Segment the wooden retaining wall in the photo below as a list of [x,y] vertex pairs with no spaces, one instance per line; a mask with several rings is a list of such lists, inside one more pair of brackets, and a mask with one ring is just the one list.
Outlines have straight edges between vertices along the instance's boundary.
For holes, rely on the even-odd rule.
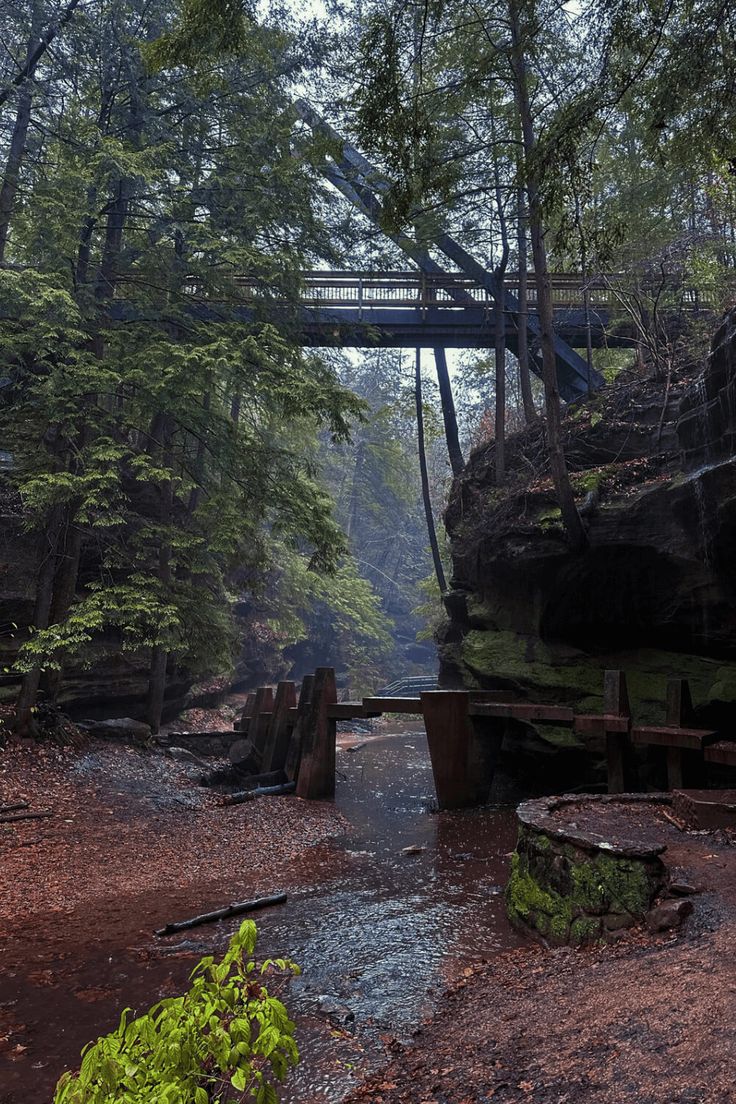
[[686,680],[670,679],[667,688],[665,725],[641,727],[632,719],[625,674],[621,671],[605,671],[603,714],[578,714],[566,707],[507,700],[507,692],[444,690],[423,692],[420,697],[366,697],[358,701],[337,702],[334,668],[322,667],[303,679],[298,699],[294,682],[280,682],[275,690],[266,686],[249,695],[237,726],[244,757],[246,752],[255,769],[267,775],[282,771],[285,781],[295,783],[297,796],[308,799],[331,799],[335,791],[336,721],[380,716],[387,713],[422,717],[426,729],[438,806],[444,810],[478,805],[487,801],[508,720],[570,727],[573,732],[603,737],[606,747],[609,793],[620,793],[637,787],[632,772],[633,748],[640,744],[666,748],[669,788],[681,787],[683,756],[694,751],[710,762],[736,765],[736,742],[719,740],[717,732],[693,727],[691,695]]

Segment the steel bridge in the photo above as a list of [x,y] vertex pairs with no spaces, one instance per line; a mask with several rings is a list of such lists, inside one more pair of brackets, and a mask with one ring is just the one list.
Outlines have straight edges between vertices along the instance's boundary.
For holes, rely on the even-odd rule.
[[[298,327],[304,345],[355,347],[493,348],[495,336],[494,298],[490,291],[462,273],[427,273],[420,270],[377,272],[315,270],[302,273]],[[579,275],[557,274],[551,277],[556,332],[566,344],[577,348],[586,347],[588,324],[593,347],[632,345],[633,334],[619,327],[614,335],[607,331],[615,312],[616,300],[610,277],[584,282]],[[246,312],[249,304],[276,307],[268,289],[244,275],[237,279]],[[507,345],[515,350],[520,313],[504,310]],[[529,275],[527,310],[530,317],[536,319],[537,295],[533,273]],[[503,284],[512,295],[518,295],[519,274],[509,272]]]

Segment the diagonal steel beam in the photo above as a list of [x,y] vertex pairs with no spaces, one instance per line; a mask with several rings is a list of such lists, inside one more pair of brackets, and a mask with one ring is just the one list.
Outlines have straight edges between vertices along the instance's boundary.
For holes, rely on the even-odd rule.
[[[383,206],[378,196],[387,194],[392,184],[368,160],[348,143],[304,99],[298,99],[295,106],[300,118],[315,131],[334,143],[335,149],[330,155],[333,163],[325,162],[324,171],[325,177],[409,256],[423,272],[444,275],[447,271],[427,256],[426,252],[407,234],[386,230]],[[463,272],[470,277],[494,299],[502,295],[504,312],[510,315],[517,329],[525,324],[530,338],[531,368],[541,376],[541,326],[535,315],[521,312],[518,299],[504,288],[499,287],[499,280],[449,235],[443,231],[432,237],[433,244]],[[560,394],[564,400],[571,401],[603,385],[603,378],[595,371],[589,372],[587,362],[560,338],[555,335],[555,349]],[[463,303],[475,302],[468,293],[458,290],[451,293],[453,300]]]

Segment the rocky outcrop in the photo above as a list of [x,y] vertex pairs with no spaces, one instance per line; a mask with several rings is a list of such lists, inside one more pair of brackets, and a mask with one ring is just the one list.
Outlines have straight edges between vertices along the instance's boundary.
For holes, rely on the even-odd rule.
[[[35,580],[38,559],[42,552],[38,539],[25,529],[18,499],[0,485],[0,704],[14,701],[20,678],[11,671],[18,648],[33,617]],[[66,670],[57,700],[60,708],[75,717],[118,717],[125,713],[139,718],[145,706],[148,681],[146,656],[117,650],[115,638],[105,637],[99,640],[84,664],[71,664]],[[193,681],[184,674],[172,674],[167,685],[165,716],[173,716],[181,710]]]
[[[511,479],[503,493],[493,485],[493,445],[475,453],[455,486],[446,519],[453,550],[454,590],[447,601],[448,619],[439,636],[442,684],[510,690],[522,698],[557,702],[593,712],[602,708],[602,670],[612,666],[627,671],[634,714],[644,722],[662,721],[666,676],[688,677],[701,722],[729,729],[736,717],[736,379],[736,310],[720,325],[704,370],[683,369],[668,382],[626,377],[566,415],[567,451],[580,506],[586,503],[587,550],[573,554],[565,540],[549,477],[544,467],[542,429],[536,426],[511,443]],[[542,791],[596,779],[602,747],[583,745],[565,732],[525,727],[514,740],[519,771]]]

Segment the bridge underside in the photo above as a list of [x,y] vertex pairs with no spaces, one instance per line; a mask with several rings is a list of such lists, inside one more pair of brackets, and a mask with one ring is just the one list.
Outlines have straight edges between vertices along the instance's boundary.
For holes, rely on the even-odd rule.
[[[299,333],[304,345],[315,347],[335,346],[361,348],[392,347],[409,347],[469,349],[493,348],[495,338],[495,328],[492,313],[482,307],[424,308],[375,308],[328,310],[302,307],[300,313]],[[564,309],[555,312],[555,333],[572,348],[585,348],[587,341],[585,317],[582,310]],[[610,319],[608,312],[596,312],[591,320],[592,347],[633,347],[633,336],[620,332],[608,334],[607,329]],[[506,328],[506,340],[510,349],[515,349],[517,330],[509,318]]]

